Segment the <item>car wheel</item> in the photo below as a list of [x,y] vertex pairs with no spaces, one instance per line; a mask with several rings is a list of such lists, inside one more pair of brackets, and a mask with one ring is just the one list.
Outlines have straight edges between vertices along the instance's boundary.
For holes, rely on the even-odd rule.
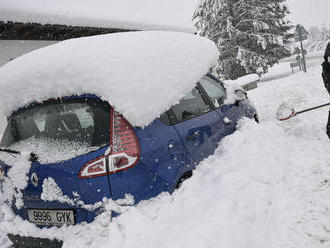
[[177,189],[181,187],[182,183],[193,175],[193,172],[192,171],[188,171],[184,173],[178,181],[176,186],[175,189]]
[[258,123],[260,123],[259,118],[257,114],[254,115],[254,120]]

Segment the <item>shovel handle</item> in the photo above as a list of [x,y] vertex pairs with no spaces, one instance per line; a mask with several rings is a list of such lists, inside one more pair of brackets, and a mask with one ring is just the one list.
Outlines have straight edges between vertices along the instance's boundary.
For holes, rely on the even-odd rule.
[[316,109],[324,107],[330,105],[330,103],[325,103],[327,104],[324,104],[310,108],[296,112],[296,115],[306,112]]
[[320,105],[310,108],[306,109],[296,112],[295,112],[293,108],[292,110],[292,112],[288,117],[284,118],[278,120],[283,121],[284,121],[289,119],[299,114],[314,110],[320,108],[330,105],[330,102],[325,104]]

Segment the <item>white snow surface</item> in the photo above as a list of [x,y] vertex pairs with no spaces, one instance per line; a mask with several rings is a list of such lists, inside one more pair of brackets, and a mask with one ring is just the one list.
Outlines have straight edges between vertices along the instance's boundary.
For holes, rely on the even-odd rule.
[[119,33],[87,37],[68,40],[30,52],[0,67],[0,107],[5,110],[7,115],[17,108],[28,104],[34,101],[41,101],[50,98],[87,93],[95,94],[107,100],[135,126],[145,126],[178,101],[196,84],[199,79],[207,73],[209,69],[216,61],[218,54],[218,50],[213,42],[200,36],[177,32],[155,31],[144,31],[140,32]]
[[168,0],[164,1],[148,0],[92,0],[55,0],[57,1],[33,0],[24,1],[16,0],[0,0],[0,21],[7,21],[48,24],[59,24],[77,26],[100,27],[117,28],[139,30],[169,30],[184,31],[193,33],[195,29],[192,22],[192,17],[198,0]]
[[2,153],[1,160],[8,164],[14,164],[8,172],[8,176],[3,180],[2,185],[4,194],[2,199],[10,204],[15,200],[15,206],[19,209],[24,206],[23,200],[23,196],[21,191],[27,187],[28,183],[28,174],[30,170],[31,166],[31,162],[29,160],[29,153],[23,153],[20,156],[6,153]]
[[[279,122],[276,118],[277,109],[284,103],[294,106],[298,110],[329,101],[329,97],[323,85],[320,67],[312,67],[305,73],[301,72],[287,77],[260,83],[258,88],[248,92],[259,111],[260,125],[249,119],[244,119],[239,123],[237,131],[223,140],[214,155],[205,160],[197,167],[192,178],[188,179],[173,195],[163,194],[151,200],[142,202],[135,206],[128,206],[127,201],[115,202],[105,202],[105,213],[101,214],[92,224],[82,224],[74,226],[39,230],[32,224],[11,215],[7,208],[2,208],[6,214],[1,226],[2,231],[42,237],[56,237],[64,240],[63,248],[76,247],[120,247],[173,248],[177,247],[212,248],[224,247],[239,248],[330,248],[330,152],[330,143],[325,131],[328,109],[325,108],[299,115],[287,121]],[[112,209],[122,214],[109,222]],[[3,246],[7,247],[4,238]]]

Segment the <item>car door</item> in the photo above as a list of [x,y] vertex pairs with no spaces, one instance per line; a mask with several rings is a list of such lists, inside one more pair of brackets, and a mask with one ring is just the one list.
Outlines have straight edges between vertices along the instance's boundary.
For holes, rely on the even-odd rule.
[[176,105],[172,106],[170,110],[168,111],[171,121],[181,138],[183,143],[188,151],[192,156],[196,163],[196,164],[205,158],[214,153],[214,151],[217,147],[220,140],[225,134],[224,126],[217,113],[202,93],[199,87],[196,87],[190,92]]
[[219,117],[223,122],[225,129],[226,135],[232,134],[236,129],[237,124],[238,120],[245,116],[245,109],[243,105],[245,101],[237,101],[233,104],[224,104],[224,100],[226,99],[226,91],[222,83],[215,78],[209,76],[205,76],[199,81],[200,87],[201,85],[203,91],[207,94],[215,108],[217,113],[218,113]]

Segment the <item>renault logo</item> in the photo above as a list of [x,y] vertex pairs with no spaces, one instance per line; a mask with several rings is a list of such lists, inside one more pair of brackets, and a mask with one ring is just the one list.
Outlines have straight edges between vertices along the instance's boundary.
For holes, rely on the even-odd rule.
[[36,187],[38,186],[38,182],[39,180],[36,174],[37,173],[32,173],[31,176],[30,180],[31,180],[32,185]]

